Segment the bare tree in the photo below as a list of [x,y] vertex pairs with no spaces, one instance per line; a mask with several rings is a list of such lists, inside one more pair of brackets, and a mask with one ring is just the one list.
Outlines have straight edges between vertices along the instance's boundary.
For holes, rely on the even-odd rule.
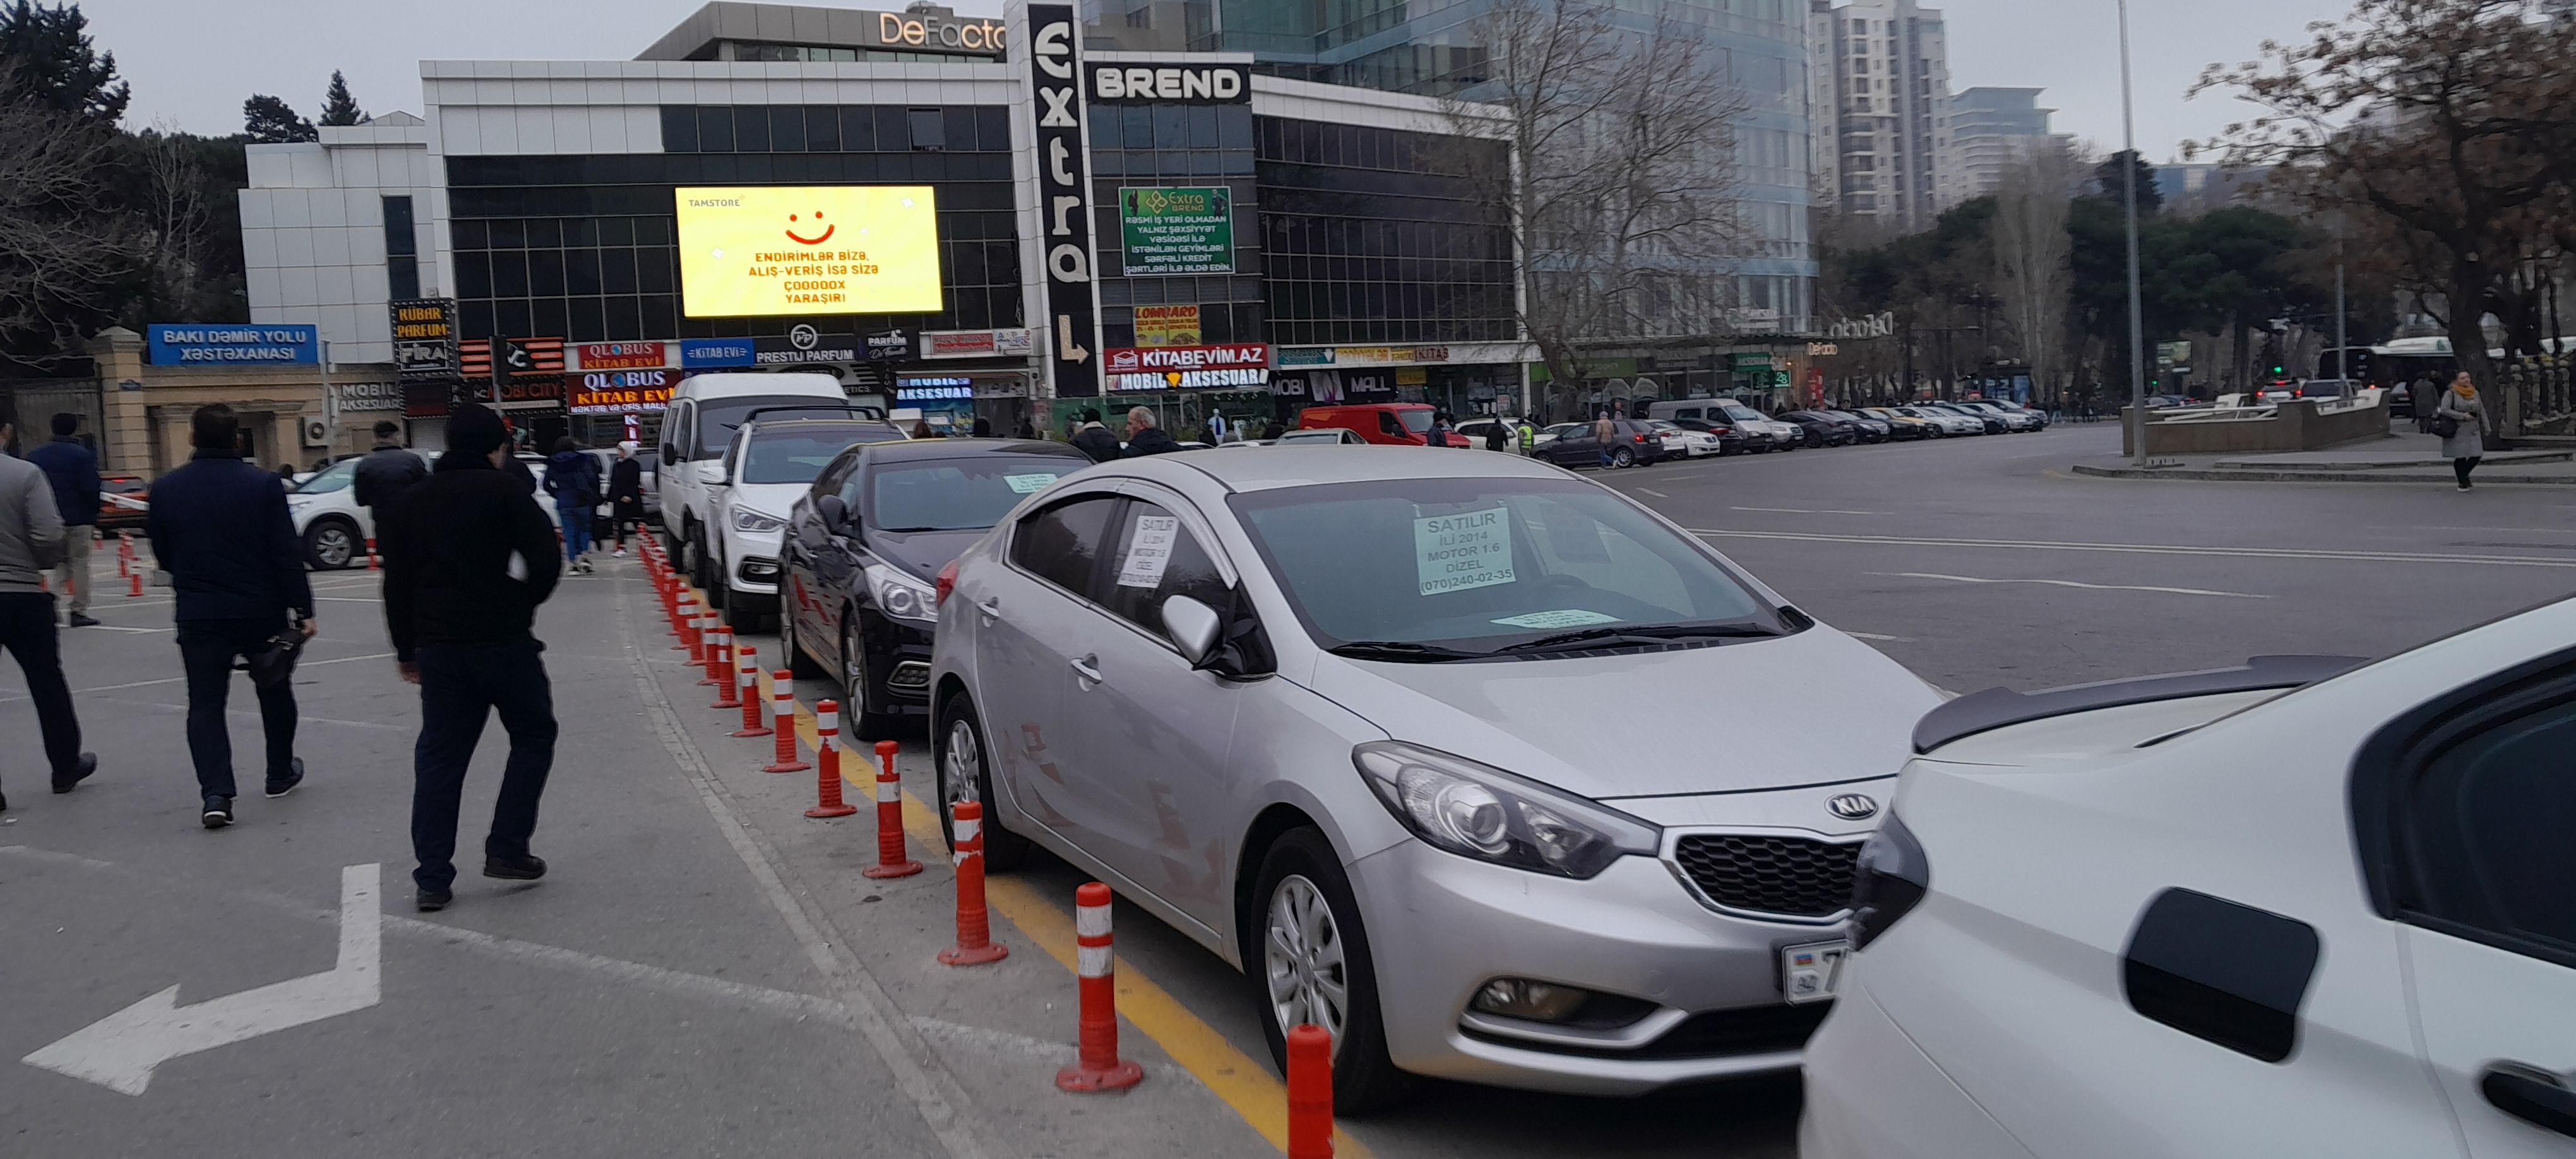
[[109,200],[102,179],[112,155],[108,133],[25,101],[0,104],[0,343],[31,339],[52,343],[54,349],[76,349],[84,337],[74,319],[109,311],[134,265],[134,245],[122,227],[97,212]]
[[[159,123],[134,139],[135,170],[140,188],[136,190],[142,232],[136,241],[149,292],[157,298],[175,298],[198,278],[201,264],[198,248],[207,226],[206,174],[174,124]],[[158,308],[176,305],[166,301],[151,303]],[[179,311],[166,316],[185,317],[194,315]]]
[[2072,292],[2071,241],[2067,228],[2070,211],[2069,195],[2081,172],[2069,150],[2046,142],[2004,174],[1997,191],[1993,235],[1997,267],[1997,288],[2003,300],[2007,332],[2016,338],[2031,375],[2034,397],[2044,399],[2062,371],[2060,341],[2066,332],[2069,299]]
[[1585,350],[1607,344],[1658,339],[1718,339],[1731,330],[1728,265],[1749,232],[1734,194],[1735,124],[1749,105],[1707,53],[1698,34],[1662,16],[1641,31],[1619,7],[1596,0],[1502,0],[1469,32],[1489,66],[1485,79],[1443,102],[1453,137],[1463,139],[1447,166],[1512,233],[1519,320],[1557,384],[1578,383]]

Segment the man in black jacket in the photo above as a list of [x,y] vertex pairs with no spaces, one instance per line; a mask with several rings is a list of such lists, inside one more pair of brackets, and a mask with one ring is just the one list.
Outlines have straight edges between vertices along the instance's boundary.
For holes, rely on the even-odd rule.
[[1071,445],[1096,463],[1109,461],[1121,457],[1120,440],[1102,425],[1100,411],[1087,408],[1081,412],[1081,424],[1070,438]]
[[[158,566],[169,573],[175,594],[176,641],[182,656],[189,702],[186,731],[203,801],[202,823],[211,830],[231,825],[236,787],[226,709],[234,660],[268,652],[272,641],[294,623],[308,641],[318,631],[302,547],[276,476],[242,458],[237,417],[229,407],[220,404],[199,408],[192,417],[192,460],[154,482],[145,526]],[[298,712],[289,680],[255,686],[266,744],[266,797],[286,796],[304,779],[304,763],[293,755]]]
[[56,569],[56,582],[68,597],[68,626],[93,627],[100,622],[87,615],[93,589],[89,568],[95,529],[101,510],[101,482],[95,454],[75,437],[80,417],[71,413],[59,413],[51,416],[52,441],[28,454],[26,460],[42,469],[50,485],[66,529],[66,553],[61,566]]
[[1124,457],[1136,457],[1175,452],[1183,449],[1170,434],[1159,427],[1153,410],[1139,406],[1131,409],[1127,417],[1128,437]]
[[502,467],[511,451],[501,419],[485,406],[463,403],[448,419],[446,451],[430,477],[403,497],[383,530],[386,619],[402,677],[421,686],[422,726],[415,748],[415,790],[412,821],[418,909],[441,910],[452,900],[454,850],[463,781],[488,713],[496,710],[511,742],[485,853],[484,876],[508,880],[537,880],[547,865],[528,850],[558,733],[540,642],[531,634],[535,612],[557,586],[562,565],[554,531],[536,502]]
[[405,448],[398,439],[402,428],[390,420],[377,422],[374,427],[375,445],[354,470],[354,498],[358,504],[369,509],[371,520],[380,532],[392,506],[404,493],[427,477],[429,469],[421,456]]

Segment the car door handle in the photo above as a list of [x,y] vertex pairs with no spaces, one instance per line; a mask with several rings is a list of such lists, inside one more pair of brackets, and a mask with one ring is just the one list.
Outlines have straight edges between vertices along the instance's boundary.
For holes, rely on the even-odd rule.
[[974,606],[981,616],[989,623],[1000,618],[1000,607],[998,599],[986,599],[974,602]]
[[2547,1071],[2519,1063],[2493,1064],[2483,1072],[2480,1083],[2481,1094],[2497,1109],[2531,1124],[2567,1136],[2576,1137],[2576,1094]]
[[1104,682],[1104,675],[1098,667],[1096,655],[1087,655],[1069,662],[1071,667],[1078,677],[1085,681],[1095,684]]

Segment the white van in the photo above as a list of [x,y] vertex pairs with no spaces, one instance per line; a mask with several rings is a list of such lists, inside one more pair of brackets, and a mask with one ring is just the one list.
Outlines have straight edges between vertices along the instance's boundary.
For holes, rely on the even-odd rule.
[[[752,411],[814,404],[814,417],[837,417],[850,413],[849,396],[838,378],[820,373],[713,372],[684,378],[669,404],[662,430],[656,486],[660,497],[662,521],[677,560],[696,585],[721,606],[725,585],[712,572],[709,529],[713,520],[712,493],[721,480],[724,452],[738,427]],[[769,417],[790,413],[772,410]]]

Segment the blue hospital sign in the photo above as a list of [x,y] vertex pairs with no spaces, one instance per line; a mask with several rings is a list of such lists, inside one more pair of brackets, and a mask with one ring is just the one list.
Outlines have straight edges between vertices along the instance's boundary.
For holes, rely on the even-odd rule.
[[155,366],[219,366],[316,364],[320,358],[317,327],[309,324],[155,324],[148,326],[148,361]]

